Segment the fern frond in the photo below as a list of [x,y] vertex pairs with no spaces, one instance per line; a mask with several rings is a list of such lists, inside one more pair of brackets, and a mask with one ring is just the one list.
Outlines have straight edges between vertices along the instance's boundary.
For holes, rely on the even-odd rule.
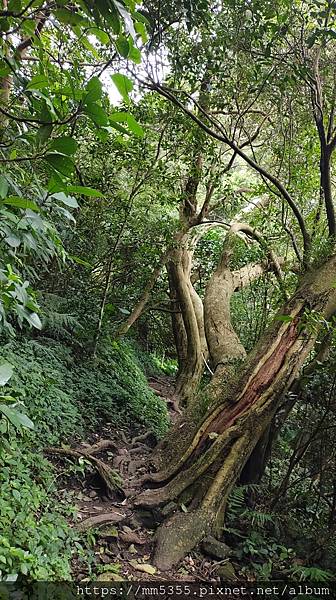
[[275,524],[276,519],[274,514],[270,513],[265,513],[260,511],[256,511],[251,510],[247,511],[246,511],[245,515],[248,516],[251,521],[252,525],[257,527],[258,528],[264,528],[265,524],[268,523]]
[[330,572],[319,568],[314,566],[308,567],[300,565],[296,565],[291,571],[293,575],[299,576],[300,581],[325,582],[331,581],[335,579],[334,575]]
[[44,330],[48,331],[58,338],[70,339],[72,332],[76,329],[83,329],[76,316],[68,312],[67,313],[68,304],[68,300],[52,293],[45,293],[40,303],[43,311],[43,326]]

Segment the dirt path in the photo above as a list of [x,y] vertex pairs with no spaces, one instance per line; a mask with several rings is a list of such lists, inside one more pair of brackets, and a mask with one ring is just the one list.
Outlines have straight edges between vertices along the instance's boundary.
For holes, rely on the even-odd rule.
[[[78,512],[71,525],[81,531],[92,531],[95,539],[94,551],[96,556],[95,579],[117,581],[128,579],[145,580],[217,581],[219,577],[215,573],[218,562],[195,552],[189,556],[175,569],[169,572],[161,573],[151,564],[151,556],[154,544],[155,531],[159,523],[155,513],[133,507],[132,501],[135,483],[147,470],[146,463],[156,443],[155,436],[145,431],[133,437],[127,429],[118,428],[108,422],[98,434],[93,434],[88,442],[75,448],[84,461],[88,461],[87,453],[91,451],[95,461],[104,465],[120,476],[119,489],[108,488],[98,473],[94,463],[89,466],[85,474],[71,479],[67,478],[66,486],[61,492],[68,501],[74,503]],[[174,382],[172,377],[159,376],[149,378],[149,386],[166,401],[172,422],[179,415],[174,395]],[[78,580],[88,579],[88,572],[77,559],[74,563],[74,577]],[[101,440],[106,440],[105,447]],[[59,459],[63,465],[64,458]],[[99,445],[103,446],[98,452]]]
[[167,376],[161,375],[163,376],[149,377],[148,380],[149,385],[152,389],[158,395],[167,403],[167,407],[170,415],[171,421],[174,422],[179,414],[181,414],[175,393],[175,386],[174,377],[166,375]]

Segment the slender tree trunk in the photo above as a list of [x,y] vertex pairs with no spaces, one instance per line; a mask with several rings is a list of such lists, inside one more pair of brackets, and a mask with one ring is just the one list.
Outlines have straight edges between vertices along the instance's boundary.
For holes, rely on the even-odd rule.
[[180,560],[188,551],[192,550],[209,531],[218,535],[222,530],[226,502],[229,494],[254,448],[269,426],[281,399],[298,375],[308,354],[314,346],[318,332],[309,323],[309,313],[313,312],[325,319],[330,318],[336,307],[336,257],[334,256],[316,271],[308,274],[303,280],[297,291],[280,312],[289,317],[285,322],[275,319],[246,361],[240,374],[216,378],[208,387],[205,394],[210,396],[212,409],[208,411],[187,445],[183,441],[186,430],[182,428],[179,440],[175,439],[175,448],[181,448],[181,455],[166,470],[153,474],[151,480],[158,488],[145,491],[137,499],[138,504],[146,506],[160,506],[172,500],[183,501],[188,509],[188,513],[178,512],[160,527],[157,534],[157,545],[154,561],[162,569],[167,569]]
[[185,367],[187,358],[187,339],[180,305],[178,300],[177,287],[177,283],[175,280],[175,271],[172,267],[171,263],[167,263],[167,271],[169,283],[169,291],[172,309],[171,317],[172,321],[172,327],[178,362],[178,368],[177,378],[178,380]]
[[231,299],[236,287],[236,279],[234,273],[228,268],[229,258],[231,253],[224,251],[217,268],[210,279],[206,290],[204,306],[205,320],[205,329],[213,371],[221,364],[223,365],[233,361],[245,358],[246,354],[245,350],[231,324],[231,311],[230,307]]
[[166,266],[170,285],[170,295],[180,312],[180,316],[177,312],[173,317],[173,328],[177,353],[179,360],[179,370],[175,385],[176,393],[181,403],[186,406],[194,396],[199,385],[204,369],[204,364],[208,354],[204,326],[203,304],[192,284],[191,278],[192,274],[192,262],[194,247],[193,242],[188,233],[188,226],[186,230],[180,231],[176,236],[174,243],[174,250],[170,251]]
[[146,307],[151,295],[151,293],[159,277],[168,254],[166,252],[162,257],[159,263],[153,271],[143,291],[142,295],[128,317],[120,326],[116,335],[120,337],[126,334],[143,313]]
[[170,268],[173,279],[176,285],[176,293],[181,310],[184,327],[186,335],[187,345],[186,359],[177,379],[176,384],[176,392],[182,404],[187,404],[195,393],[198,387],[204,368],[203,350],[202,345],[204,337],[200,330],[202,326],[202,317],[200,313],[201,309],[196,303],[195,297],[191,292],[190,269],[189,271],[190,260],[190,250],[182,246],[173,254],[169,269]]

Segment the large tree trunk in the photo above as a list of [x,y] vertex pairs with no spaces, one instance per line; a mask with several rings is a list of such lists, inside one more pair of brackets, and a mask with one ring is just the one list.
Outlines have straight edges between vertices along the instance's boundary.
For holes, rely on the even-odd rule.
[[180,447],[181,455],[165,470],[151,476],[152,483],[158,488],[145,491],[137,498],[137,503],[146,506],[159,506],[176,499],[187,506],[189,512],[177,512],[158,529],[155,562],[161,569],[168,569],[189,551],[210,531],[218,535],[222,529],[227,498],[252,451],[267,429],[278,406],[280,399],[296,378],[315,342],[319,331],[309,323],[309,315],[312,311],[327,320],[336,309],[336,257],[332,257],[320,269],[306,275],[294,296],[282,309],[281,315],[286,315],[287,319],[275,319],[246,361],[240,375],[226,372],[222,376],[220,368],[206,390],[212,408],[205,415],[200,426],[192,434],[192,439],[186,443],[183,438],[188,437],[187,424],[181,428],[180,441],[175,431],[175,450]]

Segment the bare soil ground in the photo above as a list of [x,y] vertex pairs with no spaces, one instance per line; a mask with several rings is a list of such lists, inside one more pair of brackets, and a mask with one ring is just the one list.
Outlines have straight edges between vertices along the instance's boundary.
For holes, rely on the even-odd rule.
[[[134,495],[137,481],[148,470],[147,463],[156,441],[154,435],[144,431],[134,436],[129,430],[107,423],[99,433],[95,433],[85,442],[75,448],[86,465],[87,458],[86,453],[95,448],[91,455],[120,475],[120,489],[108,489],[92,464],[85,473],[66,478],[61,493],[76,509],[71,525],[81,531],[90,532],[91,541],[94,541],[95,564],[92,568],[92,576],[79,560],[74,561],[74,579],[79,580],[99,579],[105,581],[137,580],[164,581],[219,581],[218,567],[230,566],[234,577],[233,567],[228,558],[218,560],[196,551],[187,556],[182,563],[169,572],[160,573],[151,563],[151,559],[159,517],[152,512],[133,507],[132,499]],[[161,376],[149,378],[149,384],[153,390],[166,401],[172,422],[176,419],[178,412],[174,396],[174,380],[170,377]],[[64,460],[71,460],[76,464],[76,457],[55,456],[56,463],[64,466]],[[103,447],[97,451],[103,439],[110,443],[109,447]]]

